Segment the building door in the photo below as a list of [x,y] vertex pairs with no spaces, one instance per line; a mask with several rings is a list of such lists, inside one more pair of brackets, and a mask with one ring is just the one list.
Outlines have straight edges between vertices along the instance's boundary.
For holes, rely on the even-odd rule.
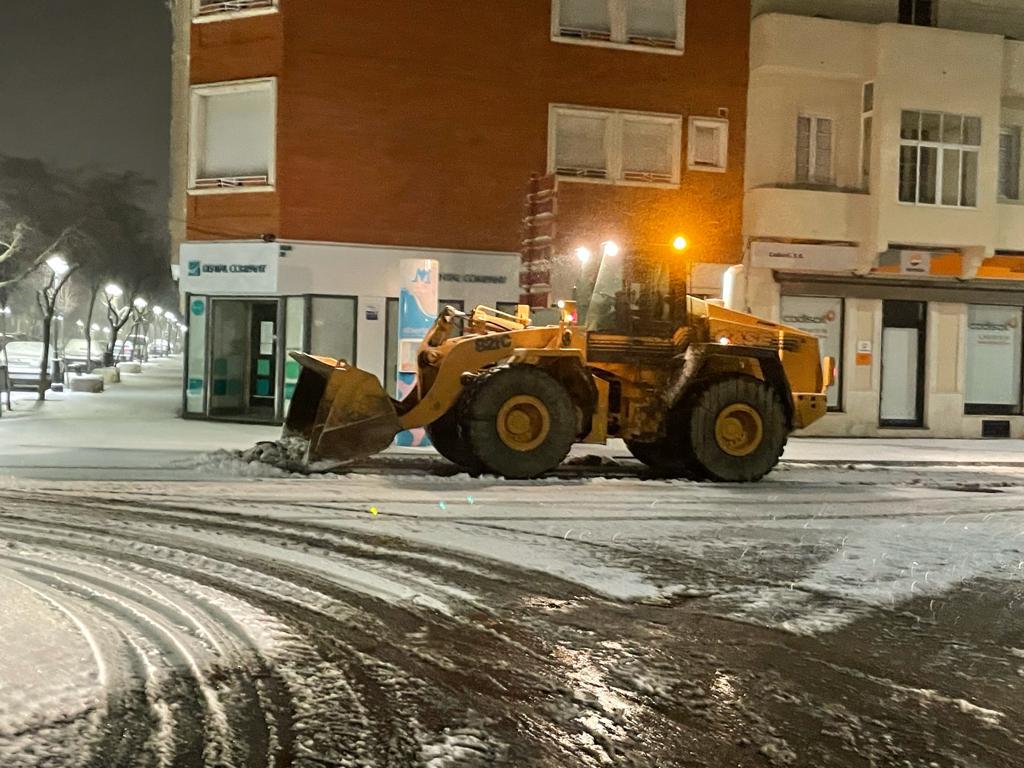
[[251,300],[231,298],[213,298],[210,302],[211,308],[207,339],[209,354],[209,378],[208,415],[212,417],[272,422],[277,419],[278,362],[278,302],[274,300]]
[[880,425],[895,427],[923,427],[927,304],[923,302],[903,301],[883,301],[883,312],[880,413]]
[[248,405],[251,413],[257,414],[269,411],[272,417],[275,410],[277,371],[277,302],[254,302],[250,305],[249,320],[250,351],[248,363],[249,375]]

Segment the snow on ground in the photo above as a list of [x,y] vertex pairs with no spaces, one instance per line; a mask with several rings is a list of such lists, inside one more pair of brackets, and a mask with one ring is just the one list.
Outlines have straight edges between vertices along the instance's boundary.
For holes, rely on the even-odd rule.
[[[343,530],[384,535],[483,557],[565,579],[615,599],[663,599],[677,595],[713,594],[726,615],[802,632],[822,631],[854,620],[865,607],[889,607],[920,595],[938,595],[971,578],[1024,576],[1024,519],[1024,441],[855,440],[791,439],[782,467],[760,485],[729,487],[623,477],[610,480],[588,474],[526,482],[429,474],[364,474],[303,478],[263,464],[243,462],[225,448],[243,448],[278,437],[278,428],[180,419],[180,359],[153,361],[100,396],[52,392],[43,407],[23,398],[0,422],[0,466],[13,476],[87,480],[188,479],[195,485],[187,491],[150,485],[131,491],[141,500],[178,492],[202,505],[253,494],[260,500],[253,508],[231,501],[229,514],[294,519],[310,516]],[[382,472],[408,461],[418,466],[435,455],[428,449],[391,449]],[[578,446],[577,456],[594,453],[638,470],[620,442],[604,447]],[[366,588],[378,598],[392,589]],[[443,606],[427,589],[422,598]]]
[[[602,599],[631,611],[687,609],[797,641],[842,636],[864,621],[897,621],[909,611],[920,626],[934,624],[945,606],[979,583],[1020,594],[1024,573],[1024,442],[793,439],[780,468],[759,485],[732,486],[646,479],[620,443],[574,451],[603,457],[610,473],[583,464],[531,483],[455,474],[428,449],[395,450],[351,473],[305,477],[242,461],[232,452],[278,436],[278,428],[180,420],[180,360],[157,361],[101,395],[52,394],[41,408],[25,397],[0,419],[0,582],[7,596],[0,606],[0,765],[61,764],[61,744],[100,738],[95,729],[134,696],[147,714],[127,716],[125,730],[168,760],[193,748],[180,735],[193,726],[205,734],[207,754],[242,765],[240,712],[264,721],[261,748],[267,755],[295,749],[340,764],[374,764],[371,746],[330,754],[315,732],[332,729],[338,743],[358,744],[368,728],[396,742],[379,712],[400,712],[406,699],[390,692],[409,683],[390,654],[371,655],[389,637],[420,663],[452,675],[462,667],[429,644],[430,632],[470,632],[533,659],[538,652],[494,617],[505,607],[523,622]],[[612,685],[581,682],[581,668],[605,680],[592,655],[559,640],[549,656],[564,660],[574,698],[555,707],[586,732],[572,736],[597,753],[633,701]],[[434,732],[405,714],[406,760],[439,766],[506,755],[509,745],[474,718],[450,721]],[[1007,709],[960,689],[857,670],[860,679],[924,706],[953,710],[983,728],[1007,729]],[[627,656],[626,687],[664,692],[669,675]],[[286,698],[295,732],[286,738],[271,713]],[[347,709],[328,725],[319,701],[341,696]],[[760,745],[781,765],[790,749],[771,734]],[[336,654],[361,668],[340,670],[318,659],[336,641]],[[1021,642],[1009,641],[1007,669],[1018,669]],[[350,681],[349,673],[377,692],[368,700]],[[596,708],[580,691],[589,685],[605,703]],[[365,633],[341,644],[339,631]],[[31,760],[25,749],[45,744]]]

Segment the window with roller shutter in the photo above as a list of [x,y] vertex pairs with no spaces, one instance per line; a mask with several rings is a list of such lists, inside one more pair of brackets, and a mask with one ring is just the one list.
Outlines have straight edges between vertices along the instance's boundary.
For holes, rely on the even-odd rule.
[[550,112],[549,171],[566,180],[572,180],[637,185],[677,186],[680,180],[682,116],[617,110],[602,110],[553,104]]
[[559,42],[581,43],[659,52],[678,53],[683,50],[686,0],[552,0],[552,39]]
[[194,86],[191,94],[190,191],[194,193],[203,192],[255,191],[272,188],[274,183],[276,112],[275,82],[272,78],[258,80]]
[[727,169],[728,139],[728,121],[724,119],[705,117],[690,117],[688,144],[688,167],[692,170],[723,172]]

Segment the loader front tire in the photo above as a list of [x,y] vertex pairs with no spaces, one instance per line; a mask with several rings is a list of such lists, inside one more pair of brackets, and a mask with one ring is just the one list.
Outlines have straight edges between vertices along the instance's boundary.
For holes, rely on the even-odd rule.
[[577,428],[577,413],[571,398],[565,388],[545,371],[530,365],[512,365],[497,368],[479,377],[466,393],[464,432],[468,438],[469,448],[488,470],[509,479],[531,479],[554,469],[564,460],[576,438]]
[[465,469],[471,474],[479,474],[484,468],[482,464],[471,449],[464,429],[460,428],[460,419],[461,405],[458,401],[442,416],[426,427],[427,434],[433,446],[445,459],[458,466]]
[[753,377],[742,375],[730,375],[710,380],[695,394],[689,416],[688,434],[694,458],[709,479],[720,482],[751,482],[759,480],[777,465],[787,441],[788,427],[782,399],[776,389]]

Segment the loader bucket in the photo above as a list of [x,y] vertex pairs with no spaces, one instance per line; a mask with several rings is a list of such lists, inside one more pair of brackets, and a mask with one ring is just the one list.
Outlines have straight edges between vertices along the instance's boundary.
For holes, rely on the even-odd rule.
[[309,441],[306,457],[307,462],[328,461],[343,463],[375,454],[388,446],[400,430],[394,405],[375,376],[339,360],[294,352],[292,356],[302,367],[287,415],[284,432],[285,436],[301,435]]

